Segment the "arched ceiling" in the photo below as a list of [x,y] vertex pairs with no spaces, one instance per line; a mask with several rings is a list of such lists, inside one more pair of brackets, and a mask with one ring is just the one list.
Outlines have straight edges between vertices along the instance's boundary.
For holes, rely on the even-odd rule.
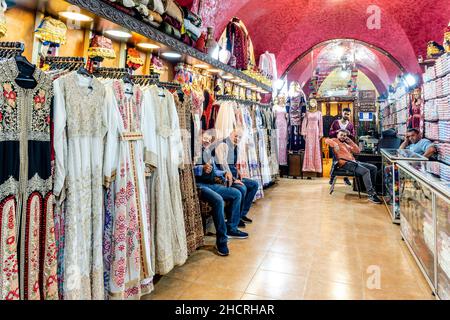
[[[317,44],[328,40],[340,38],[350,38],[363,41],[381,48],[388,52],[394,57],[410,72],[417,73],[421,71],[417,61],[417,55],[426,56],[426,43],[430,40],[442,41],[444,28],[448,24],[450,15],[450,6],[448,0],[311,0],[223,0],[194,0],[194,7],[201,1],[201,13],[206,25],[216,26],[215,35],[219,36],[232,16],[237,16],[246,24],[258,55],[267,50],[277,55],[279,73],[283,73],[290,64],[300,55]],[[371,4],[380,7],[381,19],[381,29],[368,30],[367,21],[370,15],[366,11]]]
[[303,85],[304,88],[308,86],[308,83],[315,71],[325,76],[335,68],[341,68],[343,62],[347,61],[347,69],[354,65],[358,69],[365,73],[374,84],[379,92],[383,92],[387,90],[388,86],[394,81],[396,76],[402,72],[399,66],[387,56],[384,52],[380,52],[378,48],[369,47],[367,44],[350,40],[343,39],[322,43],[309,52],[297,62],[290,67],[287,77],[288,81],[296,81]]

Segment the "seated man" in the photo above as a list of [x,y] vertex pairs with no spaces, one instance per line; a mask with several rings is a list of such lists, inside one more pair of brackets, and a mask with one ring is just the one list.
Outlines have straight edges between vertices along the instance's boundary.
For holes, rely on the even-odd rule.
[[429,158],[433,156],[437,153],[437,149],[431,141],[427,139],[422,137],[422,135],[419,130],[412,128],[414,129],[408,129],[406,134],[406,138],[400,147],[400,149],[407,149],[418,154],[423,156]]
[[240,227],[245,227],[245,223],[252,223],[251,219],[247,217],[259,187],[258,182],[248,178],[243,177],[238,168],[238,164],[239,144],[242,138],[242,131],[236,128],[230,135],[229,137],[215,144],[214,156],[215,154],[216,161],[220,169],[224,170],[227,174],[231,174],[233,183],[232,187],[240,191],[242,195],[241,216]]
[[356,162],[353,154],[358,154],[360,151],[359,147],[348,137],[348,130],[339,130],[337,138],[329,139],[329,138],[325,141],[329,146],[333,148],[335,155],[338,160],[339,167],[349,171],[355,171],[356,175],[362,178],[371,202],[378,204],[382,203],[376,194],[375,188],[373,187],[376,183],[377,167],[371,164],[360,162]]
[[[248,234],[237,229],[240,219],[242,197],[240,192],[235,189],[225,185],[226,180],[231,181],[232,177],[219,170],[210,154],[209,150],[204,147],[211,141],[207,138],[203,140],[204,145],[203,160],[203,164],[197,165],[194,168],[196,178],[197,186],[200,190],[202,199],[208,202],[212,207],[212,215],[216,231],[216,244],[219,255],[226,256],[229,254],[227,243],[228,238],[244,239],[248,238]],[[231,215],[226,223],[224,209],[225,205],[224,201],[230,201]]]

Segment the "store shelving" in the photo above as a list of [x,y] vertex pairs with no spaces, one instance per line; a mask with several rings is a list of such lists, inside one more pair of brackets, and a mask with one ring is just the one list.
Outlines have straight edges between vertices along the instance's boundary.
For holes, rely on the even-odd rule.
[[225,64],[198,50],[182,42],[144,22],[128,14],[117,9],[109,1],[95,0],[66,0],[68,2],[116,24],[150,39],[169,47],[178,52],[187,56],[194,58],[226,73],[230,74],[256,86],[268,92],[272,91],[271,87],[230,66]]

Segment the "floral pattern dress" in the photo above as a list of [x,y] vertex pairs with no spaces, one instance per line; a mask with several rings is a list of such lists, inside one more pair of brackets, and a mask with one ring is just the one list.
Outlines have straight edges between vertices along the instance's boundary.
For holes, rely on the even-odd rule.
[[15,81],[19,73],[17,65],[13,58],[0,63],[0,153],[1,157],[0,180],[0,300],[12,300],[25,299],[29,300],[50,299],[58,299],[56,247],[54,229],[50,135],[50,106],[53,95],[52,80],[36,67],[33,76],[37,84],[33,89],[22,88]]
[[[110,279],[107,285],[109,293],[107,298],[118,300],[136,300],[149,293],[153,290],[153,272],[151,262],[151,253],[150,216],[146,184],[145,152],[144,143],[143,124],[145,119],[144,108],[145,103],[142,90],[139,86],[132,86],[128,95],[125,83],[121,80],[114,80],[106,83],[107,99],[112,98],[108,118],[108,131],[105,150],[104,175],[104,186],[110,189],[111,195],[106,194],[107,202],[107,212],[105,224],[111,226],[105,231],[104,258],[108,262],[109,272],[105,272],[105,278]],[[109,231],[110,237],[106,237]]]

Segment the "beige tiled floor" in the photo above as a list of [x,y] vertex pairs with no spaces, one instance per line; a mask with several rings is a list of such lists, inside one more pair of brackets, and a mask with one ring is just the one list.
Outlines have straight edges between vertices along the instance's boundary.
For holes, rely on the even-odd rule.
[[[335,194],[329,196],[327,179],[310,181],[304,180],[283,180],[266,192],[266,197],[255,204],[250,213],[255,222],[245,229],[251,234],[249,240],[233,240],[229,242],[230,257],[219,257],[213,251],[214,237],[207,237],[207,245],[192,255],[184,266],[177,268],[156,283],[154,292],[145,299],[222,299],[263,300],[278,299],[433,299],[429,288],[399,234],[399,227],[391,223],[384,205],[377,206],[364,199],[360,199],[342,184],[337,185]],[[371,289],[375,284],[380,284],[380,289]]]

